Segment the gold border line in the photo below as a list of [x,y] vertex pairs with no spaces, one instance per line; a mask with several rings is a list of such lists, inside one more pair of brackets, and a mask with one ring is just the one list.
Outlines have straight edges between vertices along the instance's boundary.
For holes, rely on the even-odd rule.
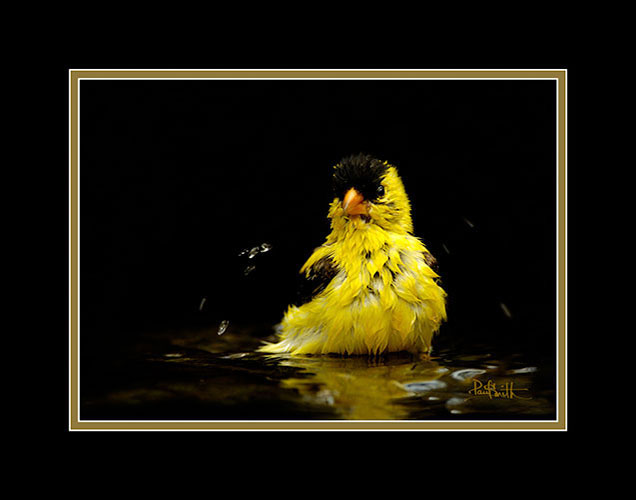
[[78,182],[78,155],[79,151],[78,134],[78,107],[79,103],[78,88],[78,76],[71,71],[70,75],[70,131],[71,141],[69,154],[71,167],[69,175],[70,189],[70,204],[69,208],[70,216],[70,288],[69,292],[70,310],[69,322],[71,333],[69,352],[70,358],[69,362],[70,378],[70,401],[69,408],[71,424],[71,428],[79,428],[79,406],[78,376],[79,358],[78,345],[79,323],[78,296],[79,275],[78,256],[78,223],[79,219],[78,206],[79,187]]
[[103,421],[75,422],[73,428],[79,430],[350,430],[457,430],[561,430],[565,427],[556,421],[544,421],[526,422],[504,421],[500,422],[490,421],[472,421],[468,422],[456,421],[441,422],[417,421],[361,421],[336,420],[332,421],[309,421],[305,422],[293,421],[255,421],[251,422],[207,421],[180,421],[176,422],[150,421],[137,421],[113,422]]
[[566,423],[567,402],[566,385],[567,369],[565,361],[567,357],[566,326],[566,245],[567,236],[566,201],[566,186],[567,182],[566,169],[567,154],[566,131],[567,88],[566,73],[564,72],[557,82],[558,88],[558,149],[559,155],[557,160],[558,166],[558,188],[559,194],[557,211],[559,224],[558,247],[558,293],[559,315],[557,319],[558,323],[558,337],[559,347],[558,351],[559,375],[558,383],[559,397],[557,402],[559,419]]
[[[69,202],[70,277],[69,290],[70,313],[69,380],[69,430],[566,430],[567,393],[566,340],[566,183],[567,140],[566,133],[567,86],[565,69],[555,70],[76,70],[70,69],[69,74],[70,185]],[[78,281],[79,271],[78,209],[79,111],[79,79],[208,79],[232,78],[331,79],[337,78],[360,79],[370,78],[463,79],[556,79],[558,100],[557,118],[558,134],[558,200],[557,215],[559,224],[557,298],[559,315],[557,319],[558,339],[558,396],[556,421],[390,421],[217,421],[79,421],[79,351]]]
[[474,78],[480,79],[489,78],[536,79],[540,78],[551,79],[559,79],[563,74],[565,70],[473,70],[361,70],[357,71],[335,70],[173,70],[105,70],[70,70],[78,78],[104,78],[108,79],[125,78],[147,78],[151,79],[172,78],[186,79],[217,78],[316,78],[320,79],[341,78]]

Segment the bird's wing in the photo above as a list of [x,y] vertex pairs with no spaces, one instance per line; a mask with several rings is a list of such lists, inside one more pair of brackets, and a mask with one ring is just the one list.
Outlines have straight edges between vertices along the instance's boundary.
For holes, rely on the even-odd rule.
[[336,266],[330,255],[325,255],[318,258],[313,257],[305,264],[301,270],[301,277],[298,289],[297,298],[297,305],[299,306],[310,301],[317,295],[322,292],[339,271]]

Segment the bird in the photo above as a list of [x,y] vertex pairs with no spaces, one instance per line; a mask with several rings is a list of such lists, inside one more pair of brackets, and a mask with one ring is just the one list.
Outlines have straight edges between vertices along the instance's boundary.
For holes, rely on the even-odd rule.
[[289,305],[275,331],[275,338],[262,342],[257,351],[265,353],[287,353],[291,355],[356,355],[379,356],[392,352],[405,352],[430,358],[433,337],[447,319],[446,306],[447,294],[442,287],[437,262],[422,240],[414,235],[411,205],[397,167],[365,152],[344,157],[333,166],[333,198],[328,211],[331,231],[321,245],[315,249],[299,271],[302,282],[299,300]]

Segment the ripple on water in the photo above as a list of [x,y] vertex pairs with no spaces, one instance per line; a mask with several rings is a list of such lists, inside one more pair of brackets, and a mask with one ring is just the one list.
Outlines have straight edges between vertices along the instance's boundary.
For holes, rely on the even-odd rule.
[[461,381],[466,381],[471,379],[479,375],[486,373],[486,370],[480,369],[463,369],[461,370],[457,370],[450,375],[455,379]]
[[439,380],[430,380],[432,381],[412,382],[404,385],[405,389],[411,392],[426,392],[434,390],[440,390],[444,389],[448,385],[444,382]]
[[514,369],[509,371],[509,374],[522,374],[533,373],[537,371],[537,368],[532,366],[528,366],[530,367],[526,367],[518,369]]

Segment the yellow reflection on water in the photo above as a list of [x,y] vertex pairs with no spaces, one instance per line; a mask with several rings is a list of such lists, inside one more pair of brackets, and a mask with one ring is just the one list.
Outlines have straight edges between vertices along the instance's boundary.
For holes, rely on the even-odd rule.
[[271,355],[280,365],[302,369],[306,377],[291,378],[281,381],[283,387],[296,390],[308,402],[328,405],[334,408],[343,419],[369,420],[407,419],[409,410],[398,401],[413,394],[404,384],[434,381],[449,371],[433,360],[421,360],[410,358],[382,359],[356,357],[343,358],[319,356],[315,357],[294,357],[282,355]]

